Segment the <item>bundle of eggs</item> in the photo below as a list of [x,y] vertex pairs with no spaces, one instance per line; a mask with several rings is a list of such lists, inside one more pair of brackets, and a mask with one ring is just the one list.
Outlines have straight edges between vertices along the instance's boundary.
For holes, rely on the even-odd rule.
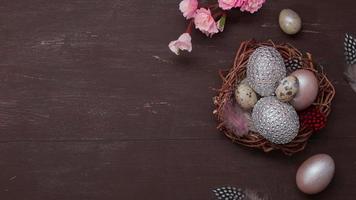
[[[285,64],[286,56],[293,54],[302,55],[296,50],[289,46],[285,48],[277,49],[274,44],[270,45],[256,45],[253,41],[249,41],[242,44],[240,49],[247,51],[249,47],[253,49],[247,59],[245,53],[238,51],[237,60],[242,59],[230,72],[226,77],[224,77],[225,82],[220,94],[215,99],[218,107],[217,111],[218,117],[222,122],[219,127],[229,129],[226,135],[235,141],[246,146],[261,148],[266,151],[270,151],[274,149],[280,149],[287,154],[292,154],[303,149],[306,141],[313,131],[308,129],[307,134],[300,134],[300,130],[303,129],[300,119],[300,114],[313,108],[319,93],[327,98],[321,100],[325,101],[325,105],[329,106],[335,92],[333,87],[326,77],[322,80],[318,79],[318,72],[312,68],[304,67],[301,60],[290,63],[291,59]],[[249,121],[247,130],[238,129],[234,130],[226,124],[226,118],[239,126],[244,125],[239,116],[242,112],[244,117]],[[232,102],[238,105],[233,107],[236,111],[228,113],[224,107],[230,104],[226,102]],[[297,139],[301,144],[290,144],[298,135],[302,135],[306,138]],[[320,81],[326,81],[327,87],[323,87],[320,92]],[[225,88],[230,86],[228,81],[234,81],[234,88]],[[287,50],[293,51],[281,55],[280,50],[284,51]],[[234,91],[232,95],[227,92],[232,89]]]

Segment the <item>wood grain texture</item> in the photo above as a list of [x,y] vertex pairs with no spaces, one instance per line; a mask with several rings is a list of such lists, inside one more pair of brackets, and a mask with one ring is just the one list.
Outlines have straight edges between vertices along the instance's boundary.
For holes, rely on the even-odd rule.
[[[332,199],[355,200],[356,174],[356,144],[355,129],[356,95],[344,80],[343,36],[347,32],[356,34],[356,3],[352,0],[327,1],[317,0],[312,1],[280,0],[268,1],[263,9],[255,15],[233,12],[229,15],[226,30],[210,39],[197,32],[193,33],[193,50],[191,54],[178,57],[169,52],[167,44],[185,30],[186,23],[177,8],[179,1],[155,0],[151,1],[137,0],[126,1],[116,0],[29,0],[0,0],[0,198],[6,200],[64,199],[68,200],[155,199],[184,199],[205,200],[210,198],[212,188],[224,185],[230,185],[250,188],[267,195],[272,199]],[[217,72],[232,65],[235,52],[241,41],[251,38],[289,42],[304,51],[311,52],[316,60],[322,64],[336,88],[337,94],[327,128],[313,137],[305,151],[292,157],[287,157],[279,153],[264,154],[232,144],[215,129],[216,123],[212,115],[214,89],[221,85]],[[329,188],[320,195],[309,197],[299,192],[295,184],[295,173],[302,161],[315,153],[328,153],[336,160],[336,176]],[[303,19],[303,31],[295,37],[284,35],[278,28],[278,15],[280,10],[287,7],[296,10]]]

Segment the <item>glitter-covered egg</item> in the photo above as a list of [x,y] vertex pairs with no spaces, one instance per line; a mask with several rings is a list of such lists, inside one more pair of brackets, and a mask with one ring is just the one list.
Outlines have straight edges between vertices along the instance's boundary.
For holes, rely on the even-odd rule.
[[285,144],[290,142],[297,136],[299,129],[299,118],[296,111],[292,106],[286,103],[280,101],[275,97],[271,96],[262,98],[257,102],[253,109],[252,115],[252,119],[255,127],[258,133],[271,142],[277,144]]
[[299,83],[297,78],[296,77],[291,75],[291,76],[286,77],[280,81],[280,83],[275,92],[276,96],[280,101],[285,102],[292,100],[298,91],[299,87]]
[[277,87],[280,80],[286,76],[286,69],[283,58],[279,52],[275,48],[271,47],[264,46],[258,48],[253,52],[249,58],[247,65],[247,70],[246,74],[248,85],[256,92],[262,96],[269,96],[273,95]]
[[251,109],[256,104],[257,100],[257,96],[255,92],[254,92],[252,88],[245,84],[241,84],[239,85],[238,85],[235,91],[235,98],[237,102],[242,108],[247,109]]

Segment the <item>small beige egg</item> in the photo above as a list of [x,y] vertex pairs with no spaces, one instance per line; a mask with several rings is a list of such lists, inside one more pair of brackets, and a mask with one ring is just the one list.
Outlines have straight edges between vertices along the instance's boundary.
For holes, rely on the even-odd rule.
[[284,9],[280,12],[279,19],[279,23],[281,30],[287,34],[292,35],[298,33],[301,29],[302,25],[302,21],[299,15],[294,11],[290,9]]
[[275,92],[276,96],[280,101],[285,102],[292,100],[297,93],[299,88],[299,82],[297,78],[297,77],[291,75],[291,76],[286,77],[280,81],[279,85],[276,90]]
[[235,98],[239,105],[244,109],[251,109],[256,104],[257,100],[257,96],[255,92],[254,92],[252,88],[245,84],[239,84],[235,91]]

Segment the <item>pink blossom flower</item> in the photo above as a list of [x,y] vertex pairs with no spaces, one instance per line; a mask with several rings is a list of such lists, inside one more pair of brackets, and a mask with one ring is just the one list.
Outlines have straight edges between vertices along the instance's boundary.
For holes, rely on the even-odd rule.
[[218,0],[219,4],[219,7],[223,9],[224,10],[229,10],[233,8],[239,7],[247,0]]
[[198,1],[196,0],[182,0],[179,5],[179,8],[181,12],[182,12],[184,17],[187,19],[193,18],[195,16],[195,12],[198,6]]
[[180,51],[181,50],[185,50],[191,53],[192,49],[191,37],[189,33],[183,33],[177,40],[173,41],[170,42],[169,45],[168,44],[170,50],[177,55],[179,55]]
[[247,11],[251,13],[253,13],[257,11],[261,8],[263,3],[265,3],[266,0],[246,0],[242,5],[240,9],[242,10],[240,11]]
[[219,32],[215,21],[211,14],[211,12],[209,9],[201,8],[196,11],[196,15],[194,19],[195,27],[201,31],[208,36],[210,36],[210,37],[214,34]]

